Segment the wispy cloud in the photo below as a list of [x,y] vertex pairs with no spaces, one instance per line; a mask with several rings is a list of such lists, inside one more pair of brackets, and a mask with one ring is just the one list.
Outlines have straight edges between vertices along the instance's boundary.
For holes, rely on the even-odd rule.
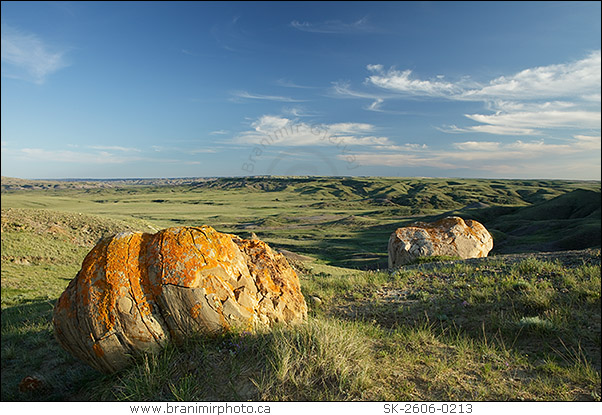
[[317,88],[317,87],[298,84],[288,79],[281,78],[281,79],[276,80],[276,84],[283,87],[293,88],[304,89],[313,89]]
[[331,90],[334,95],[341,98],[365,98],[369,99],[374,100],[371,104],[363,108],[372,111],[382,111],[381,107],[383,103],[385,98],[381,95],[374,94],[357,91],[353,90],[348,82],[342,82],[333,82]]
[[21,31],[3,22],[1,30],[1,48],[2,76],[11,78],[24,80],[38,84],[43,84],[49,75],[69,65],[65,58],[66,50],[52,47],[35,34]]
[[492,100],[533,100],[537,99],[550,100],[565,97],[575,98],[586,97],[592,98],[599,91],[601,82],[601,53],[599,49],[591,53],[582,60],[563,64],[557,64],[526,69],[512,75],[498,77],[484,84],[471,81],[469,77],[465,77],[456,82],[443,81],[441,75],[431,79],[422,79],[412,76],[412,71],[408,69],[401,71],[392,68],[385,71],[382,65],[367,65],[367,69],[374,74],[367,77],[366,82],[386,90],[413,95],[436,97],[441,97],[457,100],[487,101]]
[[455,125],[451,125],[440,127],[434,127],[440,131],[448,133],[482,133],[500,135],[520,136],[522,135],[527,136],[536,134],[536,130],[529,128],[520,128],[512,126],[505,126],[485,124],[486,125],[478,125],[462,127],[459,127]]
[[465,151],[472,151],[476,150],[481,151],[495,151],[499,150],[500,146],[500,142],[493,142],[483,141],[479,142],[475,141],[468,141],[464,142],[454,143],[454,145],[457,149]]
[[[447,169],[454,168],[454,164],[450,163],[442,158],[435,156],[402,153],[397,152],[393,153],[381,153],[365,152],[363,153],[353,153],[353,156],[358,164],[365,166],[372,166],[403,167],[432,167],[442,169]],[[343,155],[338,155],[337,158],[344,159]]]
[[305,100],[295,99],[290,97],[282,96],[271,95],[253,94],[246,91],[233,91],[231,94],[237,99],[267,100],[269,101],[286,102],[292,103],[301,102],[305,102]]
[[39,148],[23,148],[16,151],[17,157],[31,161],[48,161],[64,163],[93,164],[121,164],[123,163],[142,160],[144,158],[136,156],[118,155],[106,151],[88,152],[65,150],[51,150]]
[[600,151],[602,147],[601,142],[601,136],[575,135],[574,138],[576,141],[574,146],[580,149],[590,151]]
[[337,82],[332,82],[332,86],[331,90],[333,95],[342,98],[365,98],[370,99],[377,100],[389,97],[395,97],[395,94],[388,94],[378,93],[359,91],[352,89],[349,82],[339,81],[335,81]]
[[130,152],[140,152],[143,151],[137,148],[130,147],[114,146],[90,146],[91,149],[102,150],[109,151]]
[[185,151],[189,153],[190,154],[210,154],[217,153],[217,150],[213,148],[193,148]]
[[282,116],[263,115],[251,124],[252,129],[240,133],[233,140],[235,144],[254,145],[274,145],[286,147],[338,145],[359,146],[379,146],[394,145],[387,137],[376,135],[376,126],[365,123],[351,123],[311,124],[296,121]]
[[367,82],[384,89],[400,93],[405,93],[411,95],[437,97],[447,97],[451,98],[462,94],[462,88],[458,85],[451,82],[442,81],[441,78],[437,78],[429,80],[423,80],[417,79],[411,76],[412,72],[411,70],[400,71],[393,69],[384,72],[382,65],[368,65],[367,69],[375,74],[368,77]]
[[211,135],[224,135],[229,134],[229,131],[227,130],[216,130],[209,133]]
[[599,92],[601,83],[601,53],[598,49],[585,58],[575,62],[530,68],[510,76],[502,76],[495,79],[480,88],[468,90],[462,94],[467,98],[489,98],[518,100],[523,99],[550,99],[562,97],[577,97]]
[[[449,149],[434,149],[424,146],[396,146],[395,151],[377,147],[352,153],[359,164],[367,166],[385,166],[401,168],[408,167],[431,167],[448,170],[464,170],[468,168],[472,171],[482,171],[484,175],[498,175],[526,177],[536,177],[538,173],[550,177],[562,177],[568,170],[577,178],[593,178],[591,174],[599,176],[600,161],[598,157],[601,145],[600,136],[577,135],[560,143],[549,143],[542,140],[518,140],[508,143],[497,141],[469,141],[457,142]],[[553,159],[554,163],[549,162]]]
[[153,145],[149,148],[154,152],[169,153],[178,153],[190,155],[191,154],[210,154],[217,153],[221,150],[226,148],[218,146],[204,147],[178,147],[171,144],[167,146]]
[[157,158],[147,157],[139,155],[125,154],[120,149],[120,154],[108,151],[78,151],[59,149],[27,148],[21,148],[2,151],[8,153],[12,157],[16,159],[28,162],[47,162],[71,164],[113,165],[140,162],[164,163],[197,164],[201,163],[197,160],[186,160],[167,158]]
[[580,128],[600,128],[601,117],[600,112],[590,111],[556,111],[531,111],[504,113],[486,114],[466,114],[465,116],[470,119],[483,124],[500,127],[506,127],[511,126],[521,128],[563,128],[567,127]]
[[318,115],[318,113],[314,111],[309,111],[305,108],[300,106],[292,106],[290,107],[286,107],[282,108],[282,114],[288,116],[295,117],[293,118],[308,117],[312,117]]
[[336,34],[372,33],[381,31],[379,29],[369,23],[369,22],[366,16],[356,21],[350,22],[345,22],[338,20],[332,20],[320,22],[308,22],[306,21],[302,22],[295,20],[290,23],[290,26],[301,31],[313,33]]
[[483,133],[501,135],[516,135],[531,136],[539,134],[539,130],[544,129],[557,129],[564,128],[600,130],[601,116],[600,112],[592,111],[531,111],[501,112],[499,111],[494,114],[465,114],[465,117],[479,123],[478,125],[460,127],[453,125],[442,127],[437,127],[440,131],[452,133]]
[[[600,121],[601,55],[599,50],[591,53],[583,59],[574,62],[529,68],[508,76],[500,76],[486,83],[477,83],[466,77],[454,82],[444,80],[442,74],[430,79],[420,79],[414,76],[409,69],[400,71],[393,68],[385,70],[383,66],[376,64],[368,65],[366,69],[373,74],[366,78],[366,84],[377,87],[392,94],[398,94],[396,98],[408,96],[463,101],[482,101],[491,114],[465,114],[463,116],[479,124],[463,127],[453,126],[439,127],[441,131],[456,133],[466,133],[470,132],[500,135],[535,135],[546,129],[562,129],[567,128],[600,130]],[[376,94],[353,91],[347,86],[335,86],[335,91],[339,94],[366,98],[375,100],[365,109],[372,110],[380,110],[385,98]]]
[[370,110],[371,111],[381,111],[381,107],[384,101],[384,99],[380,98],[376,98],[376,100],[369,105],[366,109]]
[[380,92],[376,93],[360,91],[352,89],[349,82],[337,81],[332,83],[332,85],[329,91],[329,95],[338,98],[365,99],[373,100],[373,102],[363,108],[370,111],[397,114],[407,114],[407,112],[397,111],[382,108],[385,100],[396,97],[395,93],[386,93]]

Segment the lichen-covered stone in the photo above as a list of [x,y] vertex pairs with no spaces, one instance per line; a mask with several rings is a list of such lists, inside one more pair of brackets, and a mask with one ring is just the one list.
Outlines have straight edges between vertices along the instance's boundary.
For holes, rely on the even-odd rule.
[[234,329],[253,331],[260,327],[267,328],[278,322],[298,323],[306,319],[307,307],[301,291],[298,277],[282,255],[275,252],[264,242],[257,240],[244,240],[233,235],[221,233],[205,226],[169,228],[155,234],[135,233],[123,233],[100,241],[85,258],[80,271],[60,297],[55,307],[53,321],[56,337],[64,348],[99,371],[110,373],[129,366],[132,356],[141,351],[157,351],[170,339],[178,342],[197,333],[209,334]]
[[473,220],[464,220],[459,217],[452,216],[430,223],[418,222],[410,226],[399,228],[390,236],[388,247],[388,258],[389,268],[395,268],[413,262],[419,257],[438,256],[456,256],[464,259],[471,258],[486,257],[493,247],[493,238],[482,224]]

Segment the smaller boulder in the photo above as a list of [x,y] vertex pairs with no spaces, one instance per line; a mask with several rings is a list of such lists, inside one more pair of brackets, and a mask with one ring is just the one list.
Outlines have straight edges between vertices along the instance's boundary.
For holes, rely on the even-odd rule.
[[388,262],[389,268],[396,268],[414,262],[418,257],[441,256],[455,256],[464,259],[471,258],[486,257],[493,247],[493,237],[481,223],[473,220],[464,220],[459,217],[451,216],[431,223],[419,222],[406,227],[398,228],[390,237],[388,247]]

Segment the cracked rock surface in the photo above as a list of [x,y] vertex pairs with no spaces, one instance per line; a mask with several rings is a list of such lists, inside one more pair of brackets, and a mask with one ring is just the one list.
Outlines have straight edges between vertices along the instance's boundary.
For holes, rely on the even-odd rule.
[[301,291],[298,277],[282,255],[275,252],[265,243],[256,239],[244,240],[236,236],[217,232],[211,226],[170,228],[151,234],[136,232],[123,233],[101,240],[84,259],[81,269],[58,300],[54,310],[53,323],[56,336],[60,344],[68,351],[101,372],[110,373],[120,370],[131,364],[131,357],[141,351],[159,351],[168,340],[179,342],[192,335],[200,333],[208,334],[234,329],[253,331],[261,327],[268,328],[279,322],[294,324],[305,320],[307,313],[307,307]]
[[389,268],[396,268],[411,263],[420,257],[435,256],[455,256],[464,259],[486,257],[493,247],[493,237],[482,224],[474,220],[464,220],[460,217],[450,216],[431,223],[417,222],[410,226],[399,228],[390,236],[388,247],[388,260]]

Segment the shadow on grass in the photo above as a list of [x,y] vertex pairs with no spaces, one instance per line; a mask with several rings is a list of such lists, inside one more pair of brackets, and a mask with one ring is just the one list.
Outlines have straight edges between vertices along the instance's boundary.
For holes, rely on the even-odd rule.
[[195,336],[176,346],[172,342],[158,354],[141,356],[137,364],[115,375],[90,384],[87,391],[93,399],[136,401],[154,400],[175,401],[260,401],[264,400],[287,401],[333,401],[362,399],[370,383],[366,374],[371,367],[370,346],[358,328],[352,324],[325,319],[310,321],[294,328],[277,325],[268,333],[227,333],[211,336]]
[[[51,319],[55,301],[41,300],[34,300],[21,305],[6,308],[2,310],[2,326],[1,346],[2,350],[1,397],[3,401],[60,401],[77,399],[77,394],[82,384],[99,375],[94,370],[72,357],[62,349],[54,337]],[[31,391],[19,391],[19,383],[27,376],[33,376],[41,380],[40,386]]]

